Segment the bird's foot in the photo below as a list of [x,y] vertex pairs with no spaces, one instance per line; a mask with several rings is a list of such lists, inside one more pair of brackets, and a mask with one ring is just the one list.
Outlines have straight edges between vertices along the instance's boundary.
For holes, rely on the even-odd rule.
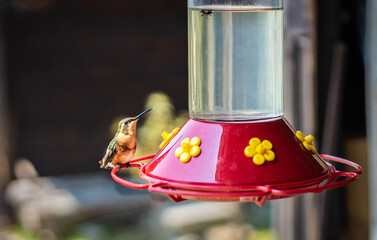
[[128,163],[121,165],[123,164],[117,164],[115,165],[110,162],[109,163],[108,162],[104,168],[107,169],[112,169],[116,167],[117,166],[119,166],[119,169],[124,168],[130,168],[131,166],[129,162],[126,162]]
[[106,164],[105,169],[113,169],[115,166],[110,162]]

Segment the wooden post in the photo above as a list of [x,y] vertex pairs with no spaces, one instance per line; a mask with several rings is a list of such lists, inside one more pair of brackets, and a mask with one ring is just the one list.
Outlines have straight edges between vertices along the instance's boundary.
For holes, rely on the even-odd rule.
[[366,30],[365,49],[366,91],[366,104],[367,124],[368,154],[369,184],[370,199],[369,202],[373,204],[370,205],[371,214],[370,227],[370,239],[377,239],[377,207],[375,203],[377,200],[377,177],[376,173],[377,165],[377,154],[375,150],[377,143],[377,1],[373,0],[366,0]]
[[[4,209],[4,205],[3,192],[6,185],[9,181],[10,177],[9,161],[8,157],[9,133],[8,123],[7,106],[7,97],[6,99],[7,93],[6,74],[5,65],[6,67],[5,58],[5,47],[2,30],[0,33],[0,197],[0,217],[4,214],[5,210]],[[2,224],[0,218],[0,225]]]
[[[290,1],[285,1],[284,11],[285,15],[284,43],[285,85],[284,99],[285,103],[285,116],[292,124],[295,128],[314,135],[317,133],[317,127],[316,116],[317,112],[316,105],[316,53],[316,26],[315,13],[316,9],[314,0],[294,0]],[[275,223],[279,239],[299,239],[316,240],[320,234],[320,228],[319,215],[314,211],[318,201],[312,194],[307,194],[303,197],[286,199],[274,202]]]

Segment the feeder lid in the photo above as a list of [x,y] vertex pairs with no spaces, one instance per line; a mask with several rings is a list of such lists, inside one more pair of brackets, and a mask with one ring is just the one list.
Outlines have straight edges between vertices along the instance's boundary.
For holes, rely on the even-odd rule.
[[[143,169],[142,175],[147,179],[170,181],[188,184],[209,184],[233,186],[238,185],[277,184],[309,180],[324,176],[330,172],[327,164],[316,154],[306,149],[293,130],[284,118],[280,118],[272,120],[237,123],[206,122],[190,119],[167,145]],[[200,154],[185,161],[181,161],[176,155],[176,151],[182,147],[188,139],[200,139]],[[257,153],[253,156],[244,153],[249,149]],[[256,152],[258,147],[266,149],[260,151],[262,155]],[[275,159],[268,159],[269,152]],[[253,142],[258,145],[253,148]]]

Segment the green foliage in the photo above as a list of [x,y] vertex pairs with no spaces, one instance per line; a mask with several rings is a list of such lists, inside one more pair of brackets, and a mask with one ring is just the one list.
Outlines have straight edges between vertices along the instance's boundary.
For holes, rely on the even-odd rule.
[[175,110],[171,100],[165,93],[156,92],[149,95],[146,101],[145,108],[153,106],[154,107],[153,111],[149,112],[146,116],[146,118],[142,125],[137,128],[137,134],[138,142],[136,156],[140,156],[157,153],[159,150],[159,146],[163,139],[162,140],[161,134],[165,131],[170,132],[177,127],[181,127],[188,118],[188,114],[187,111],[182,112],[177,115],[175,114]]
[[42,238],[36,233],[32,231],[29,231],[17,225],[11,225],[13,226],[8,226],[2,229],[0,229],[0,239],[9,240],[38,240]]
[[268,228],[270,229],[260,229],[252,231],[250,235],[250,240],[273,240],[278,239],[274,230],[275,229]]

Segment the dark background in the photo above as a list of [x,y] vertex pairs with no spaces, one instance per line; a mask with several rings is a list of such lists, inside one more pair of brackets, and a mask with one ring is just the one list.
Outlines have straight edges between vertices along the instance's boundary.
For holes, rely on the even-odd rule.
[[317,60],[318,82],[318,98],[319,124],[320,132],[322,132],[325,116],[325,107],[329,91],[329,81],[333,67],[334,55],[334,48],[338,43],[344,46],[344,52],[342,75],[342,82],[340,94],[341,98],[340,112],[342,117],[340,124],[341,134],[340,139],[350,136],[365,136],[365,92],[364,69],[364,54],[363,50],[364,46],[365,22],[365,1],[361,0],[321,0],[317,2]]
[[41,176],[92,171],[98,170],[98,162],[102,157],[110,138],[110,126],[115,117],[122,115],[135,115],[143,110],[145,97],[150,93],[157,90],[167,93],[174,101],[177,110],[187,109],[187,52],[186,1],[180,1],[70,1],[45,0],[39,1],[14,1],[8,10],[5,25],[8,63],[9,88],[14,138],[13,160],[23,156],[32,161]]

